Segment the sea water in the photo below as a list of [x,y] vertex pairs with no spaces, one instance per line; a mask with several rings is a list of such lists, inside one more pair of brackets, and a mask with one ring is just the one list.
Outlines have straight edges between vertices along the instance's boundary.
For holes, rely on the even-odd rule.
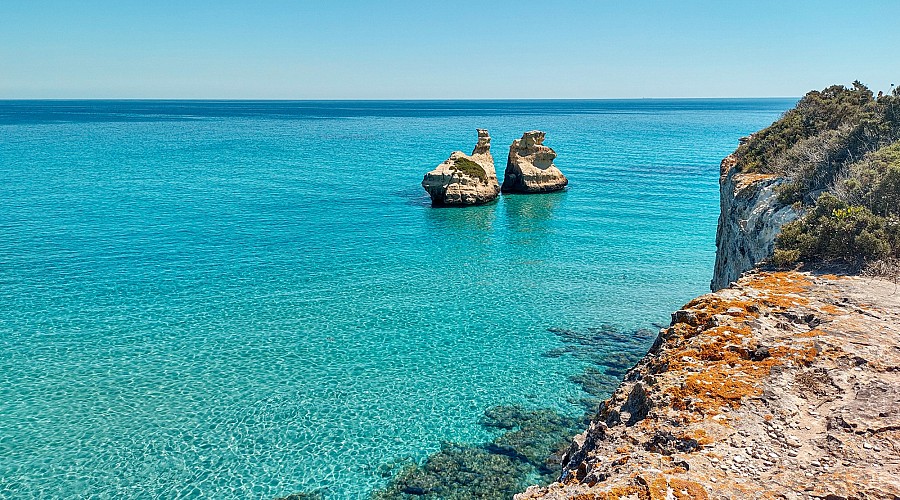
[[[795,102],[791,99],[740,100],[302,102],[0,101],[0,497],[171,498],[175,497],[266,498],[315,489],[330,498],[360,498],[386,482],[378,467],[407,458],[421,460],[444,442],[476,443],[491,438],[478,422],[485,408],[505,402],[577,415],[581,389],[567,379],[584,367],[577,358],[541,356],[561,342],[548,328],[586,329],[608,324],[627,330],[667,323],[669,312],[707,289],[715,254],[719,161],[736,147],[738,138],[768,125]],[[469,153],[476,141],[475,128],[488,128],[501,181],[509,144],[527,130],[542,129],[570,183],[567,191],[542,195],[504,195],[496,204],[462,209],[433,208],[420,184],[422,176],[458,148]]]

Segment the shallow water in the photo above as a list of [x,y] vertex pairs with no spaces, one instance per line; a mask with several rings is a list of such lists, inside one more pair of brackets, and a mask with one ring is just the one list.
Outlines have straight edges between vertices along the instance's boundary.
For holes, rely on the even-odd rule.
[[[566,378],[581,371],[583,360],[540,355],[562,344],[548,328],[586,329],[609,323],[629,330],[667,321],[670,311],[708,288],[715,251],[714,238],[718,207],[718,163],[744,135],[768,125],[794,103],[791,99],[747,100],[320,102],[0,101],[0,463],[0,497],[164,497],[266,498],[318,488],[331,498],[358,498],[385,482],[377,467],[408,456],[420,460],[444,441],[477,442],[489,437],[478,419],[491,404],[514,403],[576,415],[583,392]],[[500,175],[509,143],[527,129],[543,129],[571,186],[565,193],[503,197],[497,204],[463,209],[432,209],[418,182],[454,149],[472,150],[476,126],[489,128]]]

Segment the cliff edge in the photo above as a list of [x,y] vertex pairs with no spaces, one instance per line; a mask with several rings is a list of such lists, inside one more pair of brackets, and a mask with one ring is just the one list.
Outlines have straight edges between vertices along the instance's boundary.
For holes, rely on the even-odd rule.
[[715,291],[727,287],[743,273],[755,267],[758,263],[771,257],[775,247],[775,238],[783,225],[796,219],[802,214],[797,209],[779,202],[776,190],[786,179],[770,174],[740,172],[737,159],[733,153],[723,160],[720,167],[720,211],[716,241],[717,251],[711,290]]
[[755,269],[765,259],[784,267],[828,264],[843,269],[858,269],[865,264],[889,272],[900,259],[900,89],[876,95],[858,81],[849,88],[837,85],[809,93],[772,125],[742,140],[737,150],[722,161],[720,169],[720,205],[712,293],[697,298],[672,315],[671,325],[661,331],[649,353],[629,371],[610,398],[602,402],[587,431],[576,437],[563,458],[560,478],[548,487],[530,487],[517,499],[682,499],[743,498],[900,499],[900,286],[899,281],[793,271],[775,272]]
[[661,499],[756,498],[900,499],[900,286],[890,281],[795,272],[751,272],[729,288],[697,298],[675,313],[670,326],[662,330],[648,355],[626,374],[624,382],[600,407],[588,430],[576,438],[564,458],[560,482],[519,493],[516,499]]

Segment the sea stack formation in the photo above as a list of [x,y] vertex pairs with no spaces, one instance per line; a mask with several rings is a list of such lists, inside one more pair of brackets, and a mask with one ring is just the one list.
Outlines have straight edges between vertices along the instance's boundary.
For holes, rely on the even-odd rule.
[[510,147],[507,164],[501,189],[505,193],[542,193],[562,190],[567,186],[568,180],[558,168],[553,164],[556,154],[554,150],[544,145],[545,132],[535,130],[525,132],[521,138],[514,141]]
[[490,149],[491,137],[486,129],[477,129],[478,141],[471,155],[467,155],[460,151],[454,151],[448,159],[426,174],[421,184],[431,197],[434,206],[462,206],[477,205],[491,202],[497,199],[500,189]]

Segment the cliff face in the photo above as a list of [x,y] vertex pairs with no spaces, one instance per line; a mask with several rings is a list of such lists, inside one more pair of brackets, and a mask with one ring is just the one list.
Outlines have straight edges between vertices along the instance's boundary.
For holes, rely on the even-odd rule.
[[531,487],[516,499],[660,499],[755,498],[900,499],[900,351],[900,291],[896,283],[873,279],[797,273],[756,272],[744,276],[729,288],[697,298],[673,314],[671,326],[662,330],[650,353],[626,374],[624,382],[600,408],[587,431],[576,437],[564,459],[560,481],[547,487]]
[[784,207],[778,202],[775,188],[785,180],[776,176],[765,174],[747,174],[739,172],[734,154],[722,160],[720,171],[720,213],[716,238],[717,252],[713,278],[711,282],[711,290],[716,291],[726,287],[744,272],[754,268],[758,263],[770,257],[774,249],[774,241],[782,225],[797,219],[800,213],[789,205]]

